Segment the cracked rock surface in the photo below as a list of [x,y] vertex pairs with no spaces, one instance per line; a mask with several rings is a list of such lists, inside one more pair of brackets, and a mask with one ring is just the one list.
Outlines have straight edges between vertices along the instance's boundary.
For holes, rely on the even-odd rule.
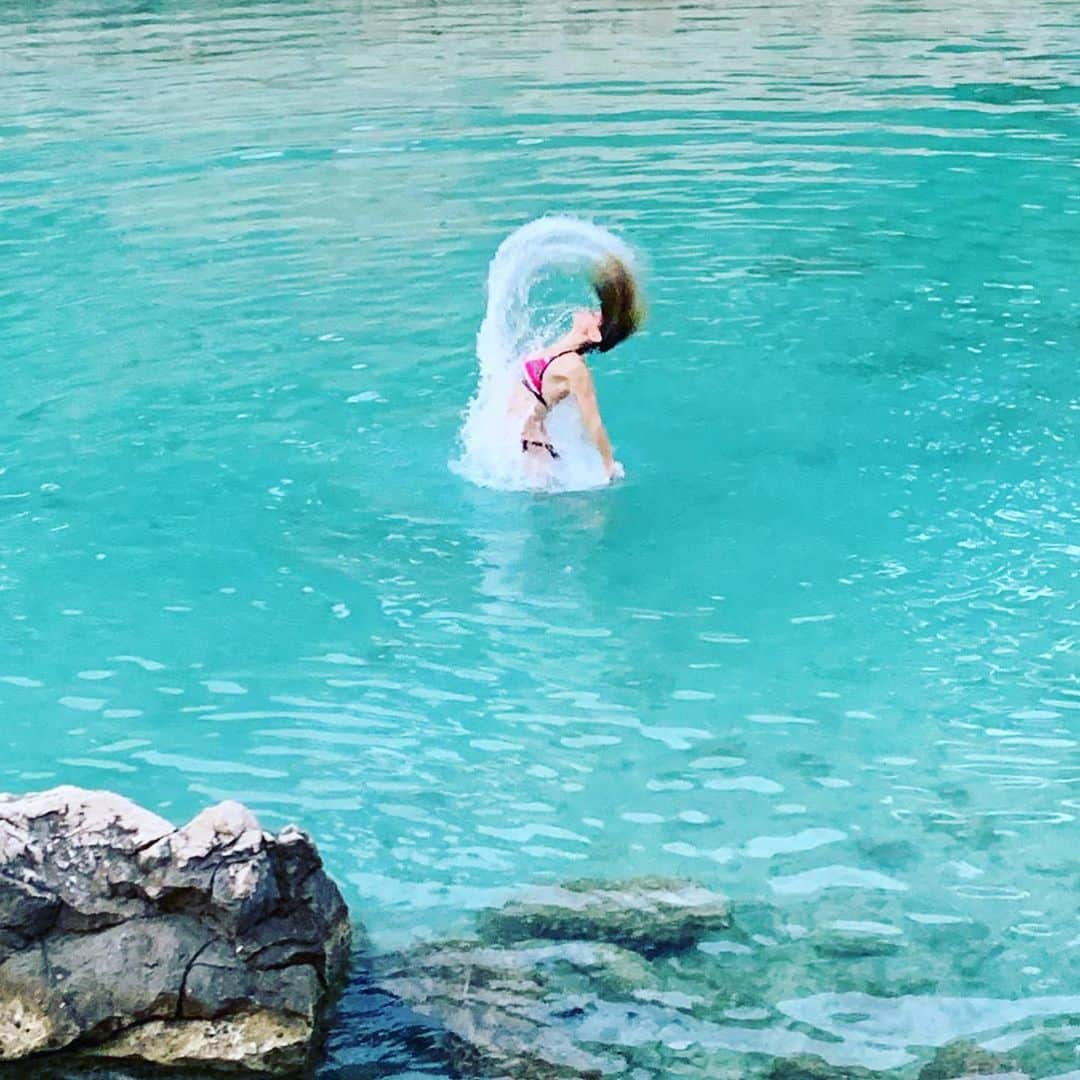
[[230,801],[206,810],[180,829],[118,795],[67,787],[23,797],[0,796],[0,1063],[58,1051],[102,1058],[283,1074],[302,1068],[308,1059],[324,997],[345,976],[351,947],[348,913],[337,887],[327,878],[312,840],[292,825],[275,835],[263,831],[249,809]]

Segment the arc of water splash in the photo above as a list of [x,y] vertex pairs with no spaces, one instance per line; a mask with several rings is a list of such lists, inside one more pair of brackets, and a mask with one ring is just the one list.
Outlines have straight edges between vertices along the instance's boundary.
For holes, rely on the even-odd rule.
[[[536,283],[553,272],[579,273],[593,268],[607,256],[615,255],[633,271],[638,267],[634,252],[626,243],[606,229],[577,217],[558,215],[539,218],[513,231],[499,246],[489,268],[486,312],[477,336],[478,386],[466,412],[460,437],[463,453],[451,466],[462,475],[479,485],[509,489],[526,487],[520,462],[507,453],[505,406],[517,359],[535,345],[542,328],[535,325],[529,296]],[[579,437],[563,458],[560,488],[580,489],[603,485],[607,481],[593,459],[595,453]]]
[[633,270],[636,262],[634,254],[627,244],[608,230],[584,220],[568,216],[548,216],[530,222],[511,233],[499,246],[489,268],[487,309],[478,336],[478,353],[482,377],[494,365],[511,363],[537,329],[530,322],[529,293],[540,278],[553,270],[576,272],[593,267],[607,255],[616,255]]

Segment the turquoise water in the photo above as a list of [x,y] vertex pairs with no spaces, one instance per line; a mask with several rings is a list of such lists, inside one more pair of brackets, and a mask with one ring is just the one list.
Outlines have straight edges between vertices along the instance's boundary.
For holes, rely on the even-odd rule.
[[[315,835],[354,912],[384,949],[469,928],[473,913],[532,881],[659,872],[690,876],[739,900],[776,903],[794,923],[870,919],[887,924],[913,971],[942,951],[928,929],[956,917],[985,930],[980,966],[960,943],[937,993],[971,1004],[964,1032],[990,1038],[1003,1023],[996,1001],[1056,1001],[1049,1014],[1080,1013],[1080,662],[1078,459],[1080,28],[1072,3],[916,2],[709,5],[593,4],[102,4],[4,4],[0,28],[0,350],[8,376],[0,452],[0,790],[26,791],[64,782],[117,789],[180,821],[213,799],[242,798],[272,827],[295,820]],[[628,480],[613,490],[549,496],[482,490],[448,469],[473,389],[488,260],[512,228],[554,211],[589,217],[624,236],[644,257],[652,313],[647,331],[596,364],[597,390]],[[932,1046],[954,1032],[932,1005],[900,1043]],[[366,1077],[435,1067],[374,1051]],[[841,977],[828,967],[814,974],[823,994]],[[860,1044],[842,1018],[829,1038]]]

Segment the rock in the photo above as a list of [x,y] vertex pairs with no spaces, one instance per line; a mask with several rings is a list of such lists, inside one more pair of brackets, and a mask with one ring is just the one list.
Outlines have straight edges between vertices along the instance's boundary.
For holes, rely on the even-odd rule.
[[545,1080],[566,1077],[598,1077],[619,1071],[623,1061],[616,1056],[594,1052],[577,1044],[563,1022],[569,1016],[587,1009],[596,996],[587,983],[590,978],[608,979],[630,991],[637,975],[649,978],[640,957],[612,945],[574,942],[515,949],[483,947],[461,942],[420,947],[376,960],[374,967],[375,986],[408,1004],[415,1013],[435,1023],[447,1037],[443,1047],[452,1067],[464,1075],[493,1075]]
[[[665,1038],[703,1030],[694,1012],[711,1004],[680,971],[686,952],[705,935],[731,927],[727,900],[687,880],[644,879],[608,883],[581,881],[562,886],[533,889],[500,910],[485,912],[479,919],[481,941],[427,945],[373,960],[371,975],[374,989],[396,1001],[437,1033],[451,1066],[463,1075],[532,1079],[640,1074],[645,1058],[658,1068],[647,1075],[668,1075],[662,1063]],[[640,1015],[665,1036],[611,1043],[594,1032],[634,1028]]]
[[264,832],[248,809],[231,802],[206,810],[180,830],[118,795],[66,787],[22,798],[0,797],[0,1063],[50,1051],[127,1061],[277,1073],[301,1068],[308,1058],[324,999],[346,974],[350,950],[349,914],[309,838],[291,826],[275,836]]
[[488,943],[507,944],[531,940],[574,940],[612,943],[649,956],[689,949],[706,935],[732,926],[727,899],[689,881],[645,878],[620,882],[577,881],[560,886],[538,886],[497,910],[485,912],[479,920],[479,933]]
[[1080,1014],[1062,1017],[1060,1025],[1043,1028],[1010,1051],[1017,1063],[1016,1067],[1029,1075],[1058,1080],[1080,1080]]
[[819,956],[838,959],[852,959],[895,955],[900,949],[900,945],[896,940],[872,932],[846,931],[834,928],[830,928],[814,935],[811,939],[812,948]]
[[970,1041],[958,1040],[939,1048],[934,1057],[918,1074],[918,1080],[965,1080],[969,1077],[1007,1077],[1011,1080],[1015,1077],[1023,1080],[1022,1074],[1018,1073],[1014,1062],[1006,1056],[987,1051]]
[[908,840],[874,841],[864,839],[855,844],[859,852],[880,868],[887,871],[902,871],[911,869],[918,863],[920,856],[918,848]]
[[233,1071],[259,1071],[271,1073],[285,1073],[297,1070],[296,1048],[310,1040],[310,1028],[303,1019],[287,1015],[259,1012],[248,1015],[240,1014],[229,1019],[196,1021],[156,1020],[138,1026],[101,1045],[86,1050],[87,1056],[139,1061],[174,1067],[197,1067]]
[[831,1065],[818,1055],[810,1054],[801,1054],[793,1057],[776,1059],[769,1074],[769,1080],[869,1080],[878,1074],[859,1066],[849,1067],[840,1067]]
[[65,929],[76,931],[100,929],[146,913],[146,904],[116,888],[113,876],[142,849],[173,830],[167,822],[118,796],[101,796],[95,799],[75,788],[59,788],[20,799],[0,799],[0,927],[32,941],[57,918]]

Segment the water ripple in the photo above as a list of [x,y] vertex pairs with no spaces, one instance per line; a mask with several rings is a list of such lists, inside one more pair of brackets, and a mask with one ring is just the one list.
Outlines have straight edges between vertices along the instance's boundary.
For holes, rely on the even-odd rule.
[[[747,1076],[769,1055],[810,1051],[839,1064],[894,1068],[951,1037],[1011,1037],[1080,1009],[1067,994],[1076,953],[1074,844],[1080,753],[1076,594],[1078,441],[1076,250],[1080,244],[1075,30],[1060,3],[854,4],[822,12],[803,3],[574,5],[262,3],[123,9],[97,2],[17,8],[0,27],[0,258],[0,328],[9,371],[8,421],[0,435],[1,789],[105,783],[181,821],[212,799],[245,799],[271,828],[292,819],[309,829],[380,948],[471,929],[470,912],[502,902],[520,885],[580,876],[689,875],[734,897],[745,937],[706,942],[693,958],[743,996],[684,1010],[671,995],[609,1005],[579,1035],[723,1048],[722,1068]],[[545,212],[574,212],[614,228],[647,257],[648,331],[596,364],[598,390],[629,479],[607,493],[536,499],[468,489],[444,469],[471,390],[487,260],[511,229]],[[553,282],[541,304],[570,302]]]

